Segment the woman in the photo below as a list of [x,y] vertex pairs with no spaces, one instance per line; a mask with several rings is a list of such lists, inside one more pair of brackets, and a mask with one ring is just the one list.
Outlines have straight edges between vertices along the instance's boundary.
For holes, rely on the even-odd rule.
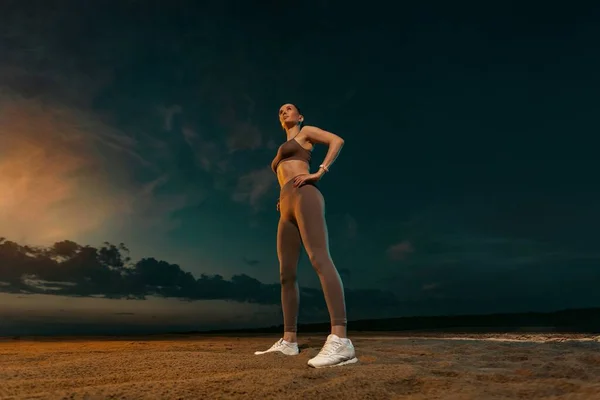
[[[284,320],[284,333],[282,338],[266,351],[256,351],[256,355],[272,352],[280,352],[287,355],[297,355],[299,351],[297,343],[297,319],[299,303],[299,291],[296,279],[297,264],[302,243],[306,249],[313,267],[319,275],[331,321],[331,333],[318,355],[308,361],[308,365],[316,368],[343,365],[357,362],[353,345],[346,335],[346,315],[343,285],[329,253],[327,228],[324,213],[324,200],[322,194],[315,185],[328,170],[339,154],[344,143],[343,139],[336,135],[313,126],[303,126],[304,118],[294,104],[284,104],[279,111],[279,118],[288,140],[280,146],[271,166],[278,179],[281,189],[277,208],[280,213],[277,237],[277,251],[280,264],[281,297]],[[328,151],[324,161],[319,167],[318,172],[311,174],[309,170],[312,149],[316,143],[328,144]]]

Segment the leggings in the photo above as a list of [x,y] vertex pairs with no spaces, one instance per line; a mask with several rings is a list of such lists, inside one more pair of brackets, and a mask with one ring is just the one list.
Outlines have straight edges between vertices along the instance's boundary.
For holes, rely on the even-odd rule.
[[302,243],[304,245],[312,265],[319,277],[329,313],[332,326],[347,325],[343,284],[329,253],[328,234],[325,218],[325,208],[324,199],[318,188],[312,184],[306,184],[299,188],[294,188],[292,179],[282,187],[279,200],[280,214],[277,237],[277,251],[280,264],[281,297],[285,332],[296,332],[299,306],[299,290],[297,280],[297,266]]

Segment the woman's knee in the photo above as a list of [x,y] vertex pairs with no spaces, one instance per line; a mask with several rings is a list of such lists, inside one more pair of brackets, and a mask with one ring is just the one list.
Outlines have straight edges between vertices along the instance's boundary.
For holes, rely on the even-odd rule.
[[320,274],[324,271],[329,268],[334,268],[333,263],[329,254],[326,250],[324,251],[315,251],[310,254],[309,257],[311,264],[316,272]]
[[297,280],[297,275],[295,271],[287,268],[281,268],[280,273],[280,281],[281,285],[295,285]]

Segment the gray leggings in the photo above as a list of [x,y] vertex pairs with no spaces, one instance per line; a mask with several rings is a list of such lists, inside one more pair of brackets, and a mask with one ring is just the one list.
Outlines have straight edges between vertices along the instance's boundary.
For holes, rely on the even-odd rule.
[[332,326],[347,325],[343,284],[329,253],[327,225],[325,219],[325,208],[324,199],[318,188],[311,184],[306,184],[299,188],[294,188],[292,179],[282,187],[280,195],[280,217],[277,236],[277,249],[280,265],[281,297],[284,320],[284,332],[297,332],[297,320],[299,305],[299,290],[297,280],[297,266],[302,243],[304,245],[312,265],[320,279]]

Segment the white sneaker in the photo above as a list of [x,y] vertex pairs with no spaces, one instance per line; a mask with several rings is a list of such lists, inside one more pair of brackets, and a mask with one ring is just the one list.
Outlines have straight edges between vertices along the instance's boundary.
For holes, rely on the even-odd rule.
[[330,334],[325,344],[317,356],[308,361],[308,365],[315,368],[339,366],[358,362],[358,360],[355,356],[355,349],[350,339],[343,339],[334,334]]
[[253,354],[258,355],[265,354],[271,352],[280,352],[286,355],[299,355],[299,349],[297,343],[291,343],[286,341],[281,338],[275,344],[265,351],[257,351]]

